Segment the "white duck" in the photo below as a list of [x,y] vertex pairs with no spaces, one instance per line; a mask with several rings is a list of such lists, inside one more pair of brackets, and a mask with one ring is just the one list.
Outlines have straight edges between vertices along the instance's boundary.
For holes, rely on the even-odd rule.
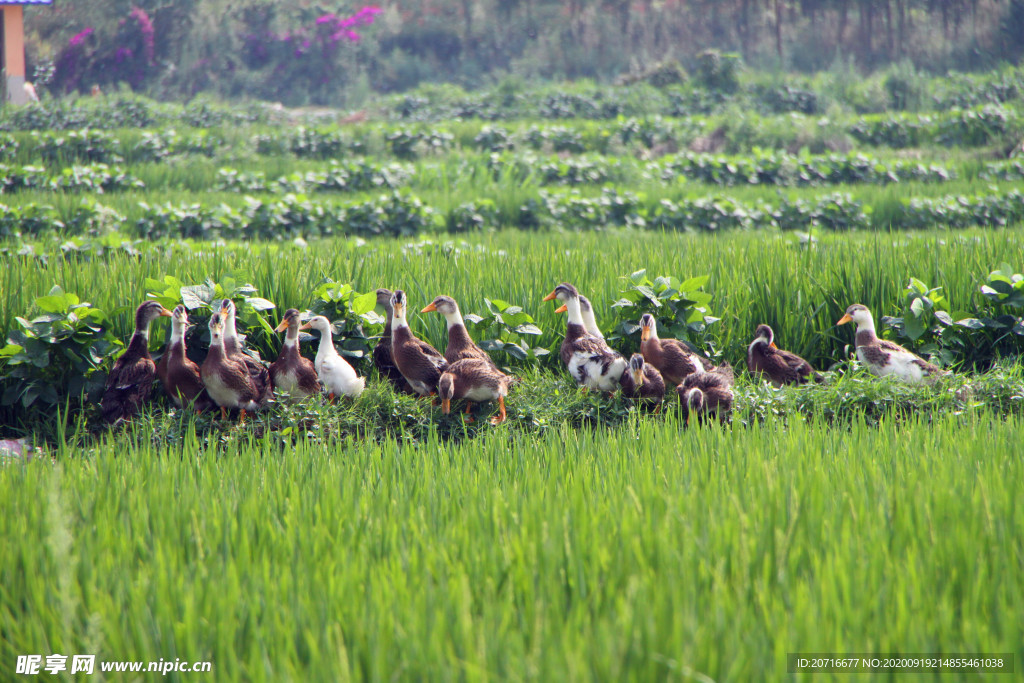
[[948,372],[926,361],[915,354],[891,341],[878,339],[872,315],[866,306],[859,304],[850,305],[844,315],[836,324],[841,325],[853,321],[857,328],[855,339],[857,357],[873,375],[882,377],[891,375],[906,383],[918,385],[927,383]]
[[619,354],[610,348],[603,339],[587,333],[582,313],[578,291],[570,283],[561,283],[543,301],[548,301],[556,298],[563,303],[568,315],[567,332],[560,349],[560,357],[577,383],[590,389],[610,393],[618,389],[621,377],[627,367],[627,361]]
[[320,381],[324,386],[331,401],[338,395],[343,395],[353,398],[359,398],[365,387],[365,378],[358,376],[350,364],[342,357],[338,353],[333,344],[332,338],[331,325],[327,318],[323,316],[315,316],[298,329],[314,329],[320,332],[320,341],[314,364]]

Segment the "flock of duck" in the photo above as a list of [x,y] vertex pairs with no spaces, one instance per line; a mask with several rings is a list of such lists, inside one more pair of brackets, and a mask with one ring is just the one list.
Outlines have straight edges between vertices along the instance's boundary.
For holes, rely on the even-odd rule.
[[[366,382],[334,348],[330,320],[316,315],[303,324],[298,309],[287,309],[275,331],[286,336],[279,358],[268,366],[245,350],[236,329],[236,305],[228,298],[216,305],[208,323],[212,343],[201,366],[187,358],[185,342],[189,314],[182,304],[170,312],[157,301],[145,301],[136,311],[134,334],[124,354],[113,365],[101,402],[102,415],[113,426],[133,417],[148,399],[157,376],[174,404],[202,411],[219,408],[224,419],[229,410],[239,410],[239,420],[273,400],[301,400],[322,391],[333,401],[340,396],[359,398]],[[640,318],[641,350],[627,359],[609,346],[596,323],[592,305],[572,284],[562,283],[542,300],[560,302],[556,312],[568,314],[566,333],[559,356],[578,386],[609,394],[621,390],[623,395],[659,409],[669,383],[674,387],[688,421],[708,417],[723,419],[733,405],[734,372],[728,361],[717,365],[679,340],[658,338],[655,318],[647,313]],[[439,396],[444,414],[449,414],[453,400],[465,400],[465,420],[469,421],[474,402],[497,401],[499,413],[490,420],[496,425],[506,420],[505,396],[516,379],[502,372],[485,351],[471,340],[455,299],[439,295],[420,312],[439,312],[447,321],[448,342],[444,354],[413,334],[408,324],[406,292],[377,289],[377,302],[386,312],[385,329],[371,356],[379,374],[398,390],[418,396]],[[871,312],[863,305],[853,304],[837,324],[855,323],[857,359],[875,376],[893,376],[907,383],[920,384],[946,372],[897,344],[877,337]],[[778,386],[821,380],[808,361],[775,345],[772,328],[760,324],[746,354],[747,369]],[[158,364],[149,354],[149,325],[160,316],[171,317],[171,337]],[[320,332],[319,347],[313,362],[299,354],[299,331],[308,329]]]

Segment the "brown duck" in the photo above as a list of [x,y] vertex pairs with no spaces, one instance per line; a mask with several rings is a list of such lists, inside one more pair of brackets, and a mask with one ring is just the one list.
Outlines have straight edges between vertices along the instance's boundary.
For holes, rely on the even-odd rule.
[[386,319],[382,336],[373,349],[372,355],[374,364],[380,375],[388,380],[396,391],[412,394],[417,394],[395,365],[392,353],[392,331],[393,311],[391,303],[392,291],[382,288],[376,290],[377,304],[383,307],[386,313]]
[[705,372],[689,374],[676,389],[689,425],[695,417],[700,420],[713,416],[724,422],[732,408],[733,398],[734,373],[730,364],[726,362]]
[[642,355],[635,352],[630,358],[627,370],[620,379],[623,396],[639,400],[649,405],[660,404],[664,399],[666,388],[664,380],[661,374],[653,365],[646,363]]
[[392,294],[391,302],[393,311],[392,330],[392,355],[396,366],[415,391],[422,397],[436,393],[438,380],[449,364],[442,355],[428,343],[417,338],[412,334],[406,319],[406,296],[403,290],[397,290]]
[[287,331],[285,340],[278,358],[268,369],[274,389],[285,393],[294,400],[301,400],[320,391],[320,386],[316,369],[312,361],[302,356],[299,351],[299,341],[300,313],[296,308],[286,310],[280,324],[275,328],[275,332]]
[[200,369],[202,381],[212,401],[221,408],[222,418],[226,418],[228,409],[240,409],[240,422],[244,421],[247,411],[256,411],[261,404],[261,390],[256,385],[245,363],[231,356],[225,348],[225,314],[216,312],[210,318],[209,327],[211,338],[211,343],[207,356]]
[[659,370],[667,382],[677,385],[691,374],[703,372],[713,367],[711,361],[692,351],[679,340],[671,339],[662,340],[658,336],[655,318],[649,314],[645,314],[640,318],[641,336],[641,352],[645,360]]
[[149,329],[152,321],[159,317],[172,315],[157,301],[146,301],[137,308],[135,318],[135,329],[125,353],[118,358],[106,380],[104,393],[100,403],[102,415],[108,424],[115,426],[132,418],[149,397],[156,374],[156,367],[149,352]]
[[747,368],[753,374],[761,374],[777,387],[788,384],[805,384],[811,377],[820,382],[820,377],[805,359],[789,351],[778,349],[774,342],[774,332],[770,326],[763,324],[756,328],[754,339],[748,347],[747,360]]
[[466,421],[473,422],[470,413],[473,402],[498,400],[499,414],[491,418],[491,424],[500,424],[506,420],[506,409],[504,400],[507,394],[511,378],[498,370],[490,361],[477,358],[469,358],[454,362],[441,374],[438,385],[438,392],[442,401],[442,408],[445,415],[450,412],[451,400],[466,399]]
[[178,407],[193,406],[199,413],[214,406],[203,386],[199,366],[187,357],[185,338],[188,327],[188,315],[184,305],[178,304],[171,313],[171,333],[169,343],[155,369],[166,392]]
[[273,387],[267,367],[263,362],[250,355],[244,350],[241,339],[237,332],[236,321],[236,308],[234,302],[230,299],[225,298],[221,304],[221,313],[224,318],[224,343],[226,352],[234,359],[243,363],[247,369],[260,395],[259,401],[261,405],[273,397]]
[[467,330],[457,302],[451,296],[439,295],[432,302],[422,309],[420,313],[439,312],[444,316],[447,324],[448,340],[444,355],[447,362],[451,364],[460,360],[473,358],[483,360],[493,365],[493,361],[487,353],[473,342]]

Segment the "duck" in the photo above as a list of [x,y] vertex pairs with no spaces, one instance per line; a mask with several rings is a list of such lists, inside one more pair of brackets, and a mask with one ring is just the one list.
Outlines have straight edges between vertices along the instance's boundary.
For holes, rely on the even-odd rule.
[[604,339],[593,336],[586,331],[582,316],[578,291],[571,283],[561,283],[542,300],[549,301],[557,298],[563,304],[568,315],[566,336],[560,348],[560,358],[567,367],[570,374],[578,384],[592,390],[601,391],[611,394],[618,388],[621,377],[627,366],[626,360],[608,346]]
[[777,388],[787,384],[806,384],[810,378],[820,382],[820,377],[809,363],[797,354],[778,348],[774,342],[774,332],[769,325],[761,324],[756,328],[754,339],[748,347],[746,362],[748,370],[753,374],[762,374]]
[[891,341],[879,339],[876,334],[873,317],[869,309],[860,303],[849,306],[837,325],[843,325],[852,321],[856,326],[855,342],[857,359],[874,375],[879,377],[892,376],[906,384],[919,385],[931,382],[949,373],[899,345]]
[[244,422],[247,411],[256,411],[262,403],[262,395],[246,364],[228,352],[225,343],[227,325],[225,321],[226,315],[222,310],[211,316],[209,323],[211,342],[207,356],[200,368],[201,378],[210,398],[221,410],[222,419],[226,419],[228,409],[240,409],[239,422]]
[[474,401],[498,401],[499,414],[491,418],[490,422],[495,425],[500,424],[506,420],[505,398],[508,392],[511,378],[500,371],[490,361],[479,358],[466,358],[450,364],[441,375],[438,382],[438,392],[441,399],[443,414],[449,414],[451,401],[455,399],[466,399],[466,422],[473,422],[470,412]]
[[318,373],[314,363],[300,354],[299,345],[300,314],[297,309],[291,308],[286,310],[279,325],[275,328],[275,332],[287,331],[284,343],[277,360],[269,366],[269,372],[274,389],[285,393],[294,400],[300,400],[319,392],[321,387],[318,378]]
[[638,399],[649,405],[660,404],[664,399],[666,388],[664,380],[660,372],[653,365],[646,363],[641,353],[635,353],[630,356],[627,370],[620,379],[623,396],[634,399]]
[[493,361],[487,353],[474,343],[467,330],[457,302],[451,296],[439,295],[432,302],[422,309],[420,313],[439,312],[445,317],[447,325],[448,341],[444,354],[445,360],[450,364],[465,359],[473,358],[485,361],[493,365]]
[[709,370],[688,375],[675,389],[679,397],[689,426],[695,417],[700,421],[712,415],[724,422],[732,408],[734,397],[733,393],[734,373],[731,365],[727,361]]
[[170,339],[164,352],[156,367],[156,372],[165,390],[174,404],[180,408],[191,406],[199,413],[212,407],[212,403],[202,383],[199,366],[187,357],[185,338],[188,327],[188,316],[186,307],[180,303],[171,312],[171,330]]
[[590,301],[584,295],[580,294],[579,299],[584,326],[588,333],[603,340],[604,336],[597,324],[594,311]]
[[392,354],[396,366],[419,396],[428,396],[436,393],[438,382],[442,373],[446,370],[449,364],[445,357],[428,343],[419,339],[412,334],[406,319],[406,296],[404,291],[398,290],[392,294],[391,304],[393,309],[392,332]]
[[374,365],[382,377],[386,378],[396,391],[411,394],[417,393],[397,368],[394,363],[392,352],[392,329],[393,311],[391,303],[392,291],[385,288],[376,289],[376,304],[383,307],[386,313],[386,319],[383,332],[380,339],[374,348],[372,354]]
[[333,402],[336,396],[342,395],[355,399],[361,395],[365,388],[365,378],[359,377],[353,367],[338,353],[333,344],[331,323],[325,316],[315,316],[299,328],[300,330],[313,329],[320,332],[320,341],[314,364],[318,378],[327,391],[329,400]]
[[[593,308],[590,302],[584,295],[580,294],[579,297],[583,325],[588,334],[601,339],[605,338],[597,324]],[[564,304],[556,310],[555,313],[563,313],[567,312],[567,306]]]
[[640,319],[641,337],[641,352],[646,362],[651,364],[659,370],[667,382],[677,385],[689,375],[703,372],[713,367],[710,360],[691,350],[681,341],[674,339],[662,339],[658,337],[656,320],[652,314],[643,314]]
[[260,392],[260,404],[264,403],[273,397],[273,387],[267,367],[261,360],[255,358],[244,350],[243,341],[237,331],[236,318],[237,311],[234,302],[230,299],[226,298],[221,301],[221,313],[224,318],[224,345],[227,353],[233,358],[243,363],[253,380],[254,384]]
[[137,308],[135,315],[135,328],[126,351],[117,359],[105,382],[105,390],[100,402],[101,412],[106,422],[112,426],[117,426],[135,416],[145,401],[149,398],[156,375],[156,368],[149,351],[149,332],[151,324],[157,317],[167,317],[172,315],[163,305],[156,301],[146,301]]

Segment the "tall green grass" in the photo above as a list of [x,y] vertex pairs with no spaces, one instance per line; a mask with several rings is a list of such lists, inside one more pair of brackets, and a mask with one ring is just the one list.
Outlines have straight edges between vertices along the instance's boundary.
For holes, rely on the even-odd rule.
[[[710,313],[722,320],[711,326],[707,340],[721,357],[740,364],[756,325],[772,324],[779,345],[801,354],[822,368],[844,358],[844,347],[853,343],[852,331],[834,325],[848,305],[860,302],[870,307],[879,321],[882,315],[897,315],[909,277],[917,277],[933,287],[942,286],[953,310],[968,310],[989,272],[1004,261],[1019,268],[1024,245],[1024,229],[993,231],[816,235],[811,246],[790,234],[740,234],[694,235],[621,230],[595,234],[498,232],[451,243],[378,239],[359,246],[350,241],[322,240],[303,248],[288,243],[259,245],[170,242],[144,249],[139,257],[113,250],[101,256],[61,256],[56,241],[39,247],[50,259],[5,254],[0,276],[0,333],[14,326],[14,316],[30,314],[33,298],[46,294],[55,283],[112,314],[113,329],[124,339],[130,334],[133,308],[146,297],[145,279],[174,275],[188,284],[233,276],[238,282],[249,282],[282,310],[310,306],[313,287],[325,277],[350,283],[361,293],[379,287],[405,288],[415,309],[442,293],[456,297],[464,313],[484,311],[484,298],[498,298],[524,307],[543,329],[539,344],[554,348],[564,331],[565,319],[540,300],[559,282],[570,281],[595,302],[598,322],[607,333],[617,321],[615,303],[629,273],[645,267],[651,275],[711,276],[706,289],[713,294]],[[413,315],[412,327],[437,346],[445,343],[444,323],[438,316]],[[153,336],[155,349],[164,334],[161,327]]]
[[[223,449],[187,438],[173,445],[123,437],[55,463],[39,461],[0,467],[0,660],[11,666],[19,653],[97,653],[101,659],[210,659],[216,680],[707,680],[786,680],[786,652],[1014,652],[1020,662],[1024,587],[1018,559],[1024,554],[1023,462],[1019,456],[1020,419],[964,418],[832,429],[818,422],[688,430],[671,414],[662,422],[631,422],[616,430],[557,429],[541,437],[511,437],[496,430],[460,447],[431,438],[414,448],[386,442],[301,440],[289,447],[237,433]],[[959,681],[962,674],[944,674],[930,680]]]

